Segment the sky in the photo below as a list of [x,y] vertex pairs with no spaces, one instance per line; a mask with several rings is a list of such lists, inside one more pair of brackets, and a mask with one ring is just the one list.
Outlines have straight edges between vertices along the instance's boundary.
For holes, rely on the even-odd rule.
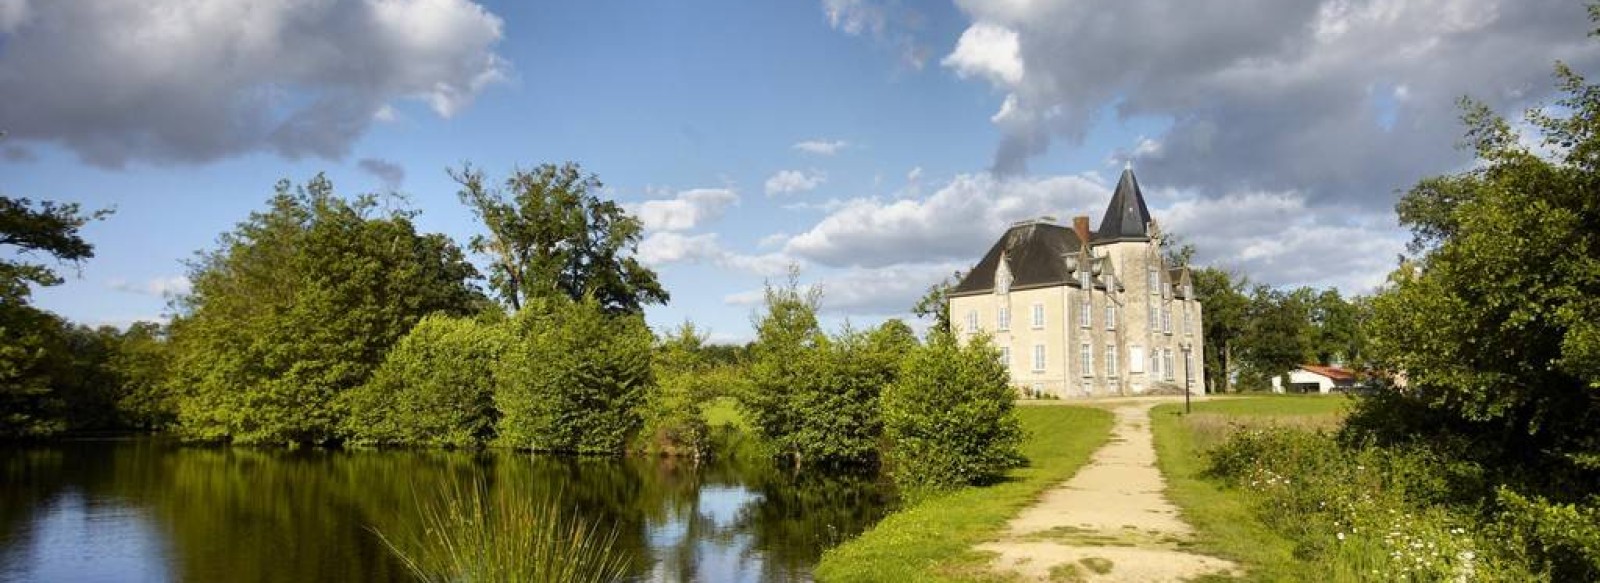
[[1526,110],[1551,102],[1554,61],[1591,74],[1600,63],[1583,5],[1569,0],[959,0],[953,3],[872,0],[535,3],[457,0],[101,0],[0,0],[0,194],[116,210],[83,230],[97,256],[65,271],[67,283],[35,292],[37,305],[91,326],[164,319],[172,296],[187,291],[186,261],[265,203],[278,180],[302,181],[324,172],[342,194],[383,193],[420,212],[419,225],[463,243],[479,230],[445,171],[469,163],[496,178],[543,163],[578,162],[647,227],[636,254],[656,270],[673,299],[645,313],[658,330],[690,319],[720,342],[748,341],[764,283],[782,281],[792,265],[805,285],[821,285],[826,325],[865,327],[908,312],[929,285],[976,262],[1011,222],[1043,216],[1100,218],[1120,171],[1131,164],[1162,229],[1197,247],[1196,264],[1218,266],[1268,285],[1335,287],[1348,294],[1370,293],[1394,266],[1408,239],[1392,212],[1400,193],[1421,178],[1467,169],[1458,101],[1470,96],[1520,123]]

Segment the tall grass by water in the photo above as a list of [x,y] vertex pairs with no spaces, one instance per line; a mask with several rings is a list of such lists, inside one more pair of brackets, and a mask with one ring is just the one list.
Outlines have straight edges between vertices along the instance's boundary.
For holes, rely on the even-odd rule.
[[629,557],[613,548],[617,532],[565,511],[552,496],[541,496],[505,488],[491,488],[479,480],[449,482],[430,496],[418,493],[419,520],[406,522],[412,526],[392,532],[374,529],[382,541],[418,580],[429,583],[492,583],[507,582],[546,583],[594,583],[622,581],[628,573]]

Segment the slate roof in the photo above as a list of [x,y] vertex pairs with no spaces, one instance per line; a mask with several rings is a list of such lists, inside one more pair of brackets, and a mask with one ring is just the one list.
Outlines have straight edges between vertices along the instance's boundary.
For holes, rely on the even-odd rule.
[[1077,285],[1073,273],[1069,270],[1063,255],[1081,250],[1081,242],[1071,227],[1036,221],[1013,225],[992,247],[952,291],[952,295],[968,295],[992,292],[995,277],[1002,255],[1006,257],[1012,277],[1011,289],[1021,289],[1068,284]]
[[1131,168],[1124,170],[1099,227],[1092,239],[1093,243],[1124,241],[1150,241],[1148,226],[1151,220],[1151,216],[1135,176]]

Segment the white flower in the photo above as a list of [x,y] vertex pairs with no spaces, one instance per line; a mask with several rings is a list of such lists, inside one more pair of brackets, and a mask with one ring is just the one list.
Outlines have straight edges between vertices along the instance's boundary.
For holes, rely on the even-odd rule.
[[1343,532],[1339,532],[1338,534],[1337,532],[1337,539],[1341,541],[1345,540],[1345,535]]

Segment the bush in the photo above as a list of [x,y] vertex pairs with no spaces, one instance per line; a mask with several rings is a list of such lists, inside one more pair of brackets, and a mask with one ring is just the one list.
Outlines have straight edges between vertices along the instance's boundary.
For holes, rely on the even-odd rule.
[[368,382],[345,395],[350,412],[344,426],[351,443],[386,446],[391,444],[466,447],[483,445],[493,439],[497,414],[494,408],[495,381],[492,371],[507,346],[504,325],[434,314],[421,320],[390,352]]
[[561,298],[532,299],[510,320],[509,346],[495,371],[499,386],[493,399],[500,413],[497,443],[510,447],[552,452],[612,454],[621,452],[641,425],[640,408],[653,380],[651,365],[652,336],[641,315],[608,315],[594,300],[575,302]]
[[710,432],[704,417],[704,409],[716,392],[714,381],[709,376],[713,368],[703,354],[705,336],[697,331],[692,324],[686,323],[671,334],[663,338],[655,347],[653,362],[656,383],[646,397],[642,411],[643,427],[637,449],[650,453],[691,456],[697,458],[709,453]]
[[1024,462],[1019,449],[1024,436],[1014,408],[1014,392],[1008,386],[1009,376],[986,338],[975,339],[962,348],[951,334],[934,332],[924,346],[913,349],[903,361],[898,378],[883,393],[882,402],[885,430],[894,478],[910,491],[939,490],[987,481]]

